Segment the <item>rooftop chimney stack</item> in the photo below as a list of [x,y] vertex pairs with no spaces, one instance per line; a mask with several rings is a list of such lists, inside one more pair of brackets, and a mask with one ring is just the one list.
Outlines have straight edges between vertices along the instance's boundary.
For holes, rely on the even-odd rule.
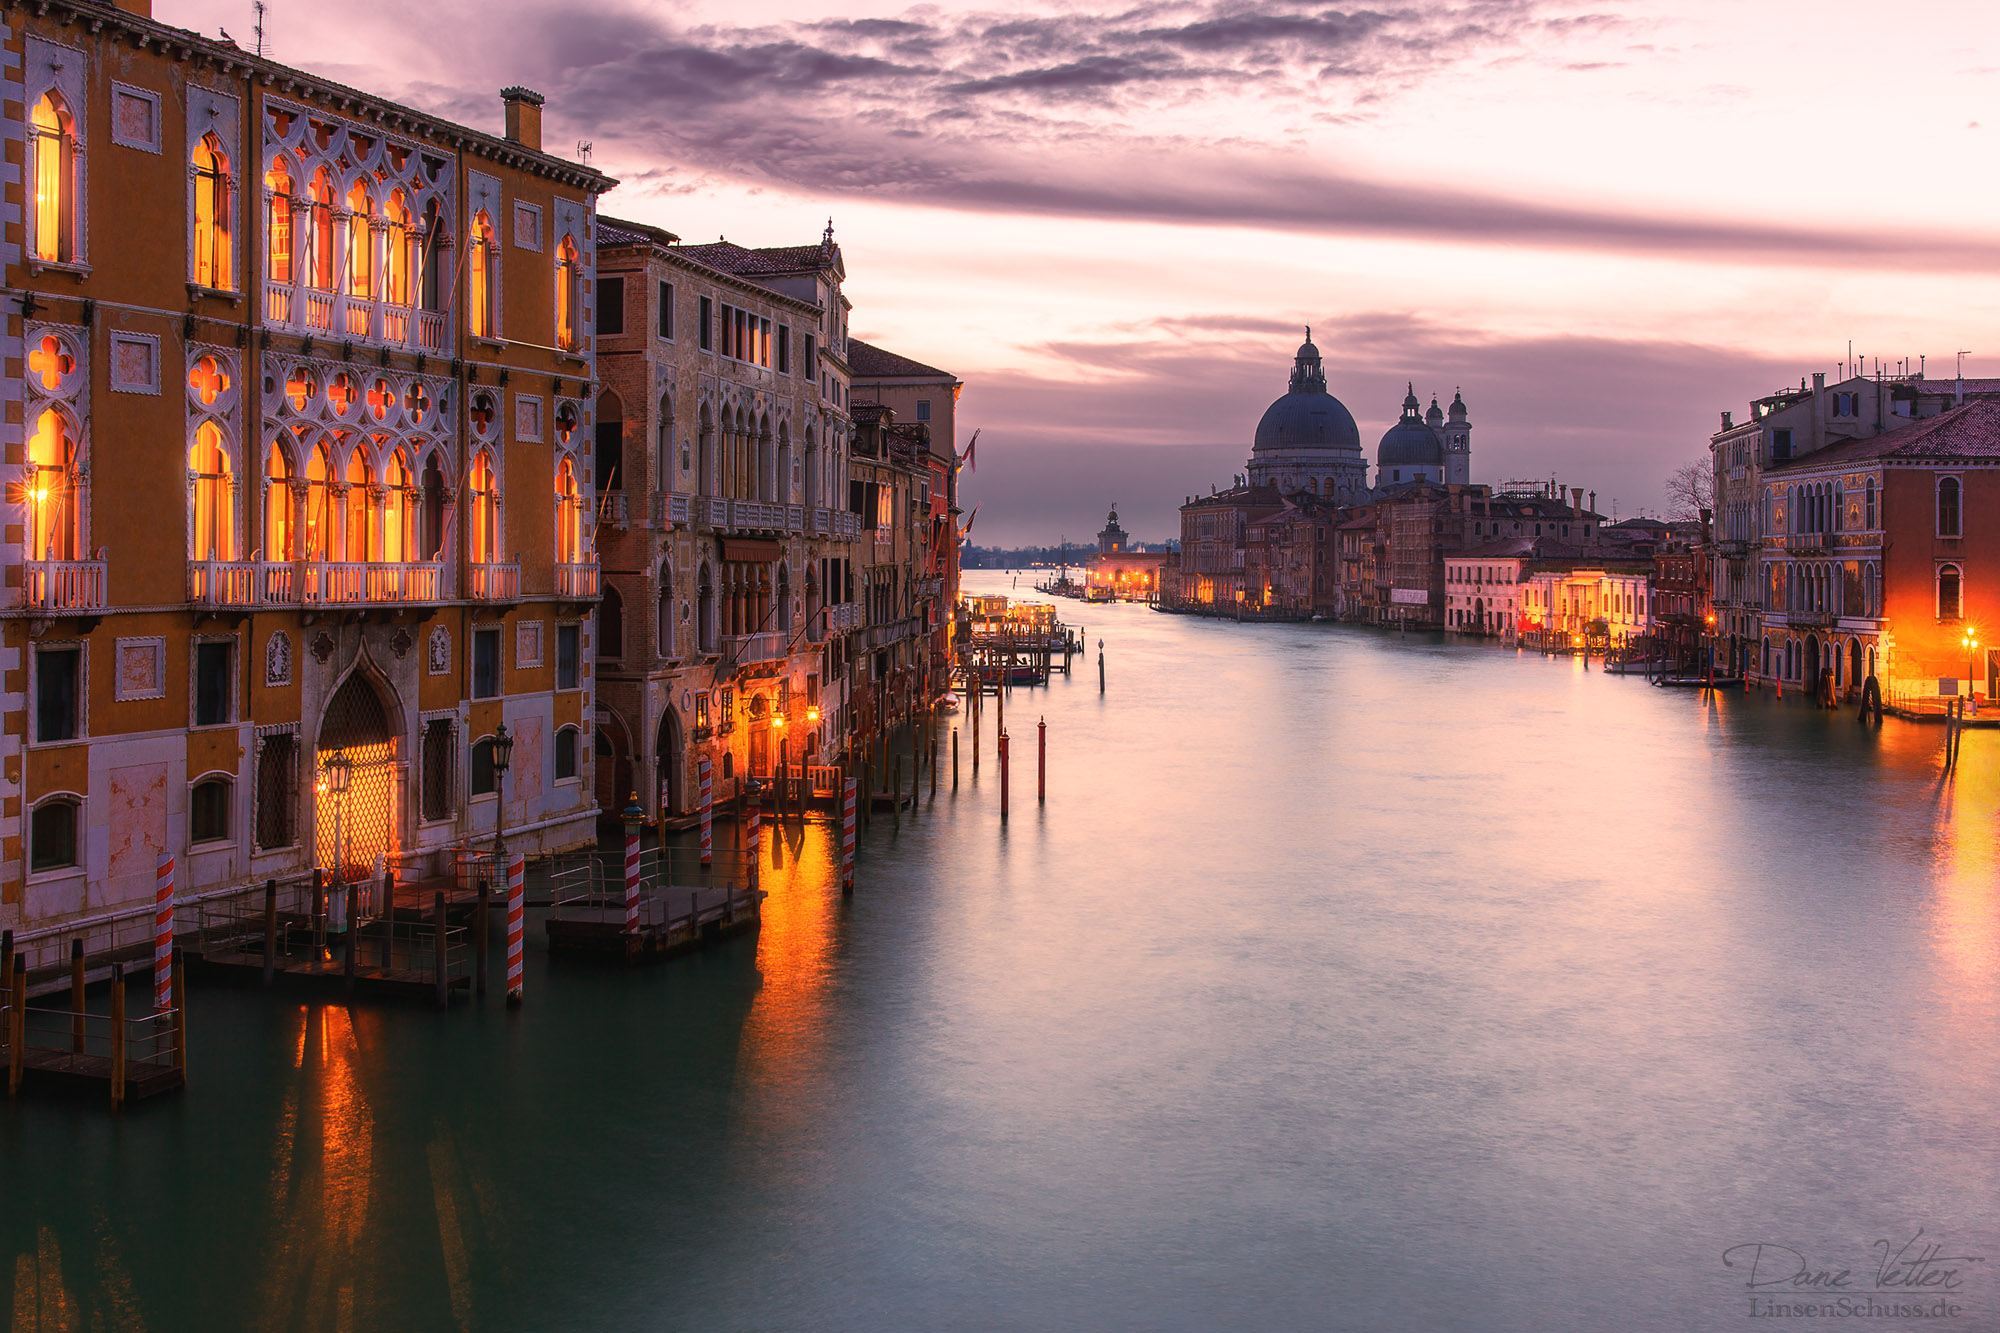
[[540,152],[542,148],[542,110],[545,100],[542,95],[524,87],[514,86],[502,90],[501,94],[505,110],[505,138],[532,151]]

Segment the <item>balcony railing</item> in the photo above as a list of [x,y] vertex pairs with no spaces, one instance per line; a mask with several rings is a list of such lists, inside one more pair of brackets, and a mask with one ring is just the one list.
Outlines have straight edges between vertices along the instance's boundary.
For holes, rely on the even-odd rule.
[[558,563],[555,567],[556,596],[564,598],[582,600],[596,600],[599,596],[600,565],[594,561],[586,563]]
[[30,609],[48,611],[102,611],[107,605],[108,561],[66,561],[44,560],[25,562],[23,582],[23,605]]
[[629,523],[629,500],[623,489],[602,493],[600,500],[604,520],[622,526]]
[[729,501],[716,497],[700,497],[697,502],[696,521],[706,526],[717,529],[726,529],[729,525]]
[[770,631],[755,634],[728,636],[723,637],[723,658],[726,663],[740,664],[772,661],[783,657],[787,636],[784,632]]
[[437,312],[314,289],[301,284],[267,282],[266,323],[304,333],[405,348],[412,351],[441,355],[446,349],[445,315]]
[[694,497],[683,495],[672,495],[656,493],[649,498],[648,525],[656,529],[664,529],[671,525],[684,527],[690,524]]
[[252,562],[191,561],[188,566],[188,601],[203,606],[251,606],[258,598],[258,563]]
[[298,602],[309,605],[353,605],[437,602],[443,600],[444,568],[442,562],[416,562],[412,563],[307,561],[296,563],[291,587]]
[[862,606],[861,602],[850,602],[827,608],[827,617],[830,628],[836,632],[852,630],[860,627]]
[[468,565],[468,596],[471,601],[511,602],[519,600],[520,567],[518,563],[476,563]]

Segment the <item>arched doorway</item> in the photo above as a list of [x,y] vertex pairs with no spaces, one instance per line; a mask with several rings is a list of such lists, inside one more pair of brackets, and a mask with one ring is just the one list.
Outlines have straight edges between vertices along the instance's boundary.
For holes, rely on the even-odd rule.
[[1863,679],[1862,654],[1861,644],[1858,638],[1850,641],[1850,646],[1847,684],[1850,692],[1859,689]]
[[663,711],[656,739],[656,777],[658,789],[659,814],[663,817],[678,813],[684,805],[684,756],[682,731],[677,712],[670,703]]
[[624,725],[615,713],[601,707],[597,712],[595,728],[595,780],[600,820],[615,821],[619,819],[631,794],[636,790],[633,767],[633,748]]
[[1803,677],[1803,681],[1817,690],[1820,675],[1821,661],[1821,644],[1816,635],[1808,635],[1805,642],[1805,671]]
[[[323,713],[316,744],[315,801],[316,864],[335,869],[342,883],[371,877],[377,857],[391,857],[399,847],[397,772],[398,730],[391,707],[362,670],[354,670],[338,688]],[[345,791],[340,791],[339,764],[329,770],[329,762],[338,759],[346,764]]]

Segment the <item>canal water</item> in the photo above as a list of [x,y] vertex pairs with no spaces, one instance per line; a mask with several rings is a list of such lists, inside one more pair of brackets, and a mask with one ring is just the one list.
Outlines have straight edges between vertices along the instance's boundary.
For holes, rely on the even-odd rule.
[[[191,1088],[124,1113],[32,1101],[0,1108],[0,1294],[16,1329],[1213,1328],[1560,1330],[1733,1328],[1753,1312],[1747,1280],[1848,1269],[1830,1300],[1953,1270],[1944,1319],[1867,1318],[1864,1327],[2000,1328],[1996,857],[2000,733],[1970,735],[1956,779],[1940,780],[1941,730],[1892,722],[1879,730],[1787,700],[1668,689],[1513,650],[1331,625],[1235,625],[1066,602],[1108,661],[1010,697],[1012,819],[1002,826],[991,732],[920,813],[863,835],[855,896],[838,895],[826,825],[789,829],[759,935],[641,972],[549,963],[532,934],[525,1007],[345,1008],[207,987],[190,1001]],[[1049,800],[1035,802],[1034,723],[1048,719]]]

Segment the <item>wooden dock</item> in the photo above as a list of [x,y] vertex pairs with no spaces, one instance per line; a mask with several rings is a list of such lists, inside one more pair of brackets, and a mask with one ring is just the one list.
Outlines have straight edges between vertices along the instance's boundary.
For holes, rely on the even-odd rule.
[[622,894],[602,893],[557,904],[545,924],[550,952],[618,958],[629,964],[664,959],[731,935],[750,932],[759,928],[762,889],[707,889],[670,885],[641,891],[637,932],[627,930],[627,915]]
[[68,1007],[29,1004],[25,958],[11,958],[0,983],[0,1066],[5,1068],[8,1097],[40,1092],[108,1096],[113,1107],[183,1088],[186,1082],[185,960],[176,954],[172,967],[170,1005],[156,1011],[150,1005],[154,990],[149,974],[137,996],[129,996],[123,965],[112,965],[108,1014],[85,1007],[84,957],[81,948],[73,949],[72,991]]

